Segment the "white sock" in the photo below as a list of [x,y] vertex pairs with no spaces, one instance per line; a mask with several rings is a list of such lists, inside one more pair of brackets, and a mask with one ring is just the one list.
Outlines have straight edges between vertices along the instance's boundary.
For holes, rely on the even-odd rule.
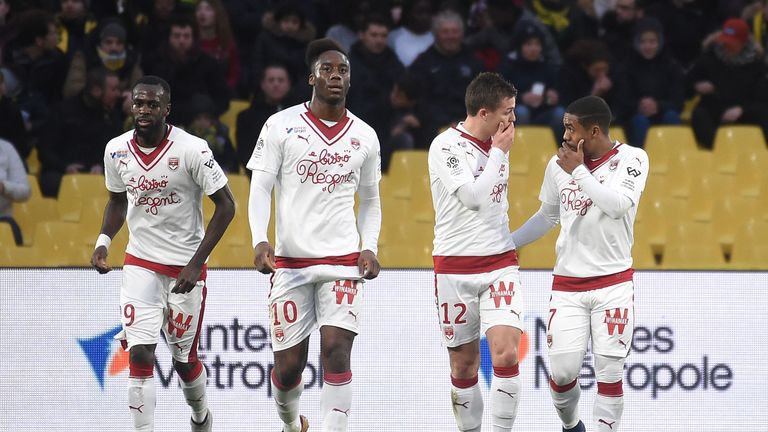
[[598,393],[596,397],[593,412],[593,420],[596,426],[596,430],[602,432],[614,432],[618,430],[623,410],[623,402],[622,381],[610,384],[598,382]]
[[478,382],[478,376],[468,379],[458,379],[451,377],[452,383],[451,392],[451,396],[454,414],[459,431],[466,432],[480,432],[481,428],[483,412],[483,401],[481,391]]
[[283,432],[301,432],[301,422],[299,414],[299,407],[300,397],[304,387],[301,376],[298,382],[291,388],[285,386],[277,380],[274,370],[273,369],[271,376],[274,394],[273,398],[276,404],[279,417],[284,423]]
[[562,386],[558,385],[550,379],[550,388],[553,403],[565,429],[569,429],[575,427],[579,421],[578,404],[580,396],[580,387],[577,379],[570,383]]
[[323,420],[322,432],[346,432],[352,403],[352,372],[348,371],[341,373],[324,373],[324,384],[321,391],[320,406],[321,415]]
[[128,383],[128,402],[129,408],[133,421],[135,432],[153,432],[154,413],[156,402],[156,392],[153,376],[140,378],[129,378]]
[[491,409],[493,424],[493,432],[511,432],[516,416],[520,395],[520,386],[519,367],[516,363],[513,367],[494,367],[494,374],[491,385]]
[[206,390],[207,380],[207,374],[204,366],[196,379],[189,382],[181,381],[181,385],[187,404],[192,408],[192,420],[199,424],[203,423],[206,419],[208,412],[208,407]]

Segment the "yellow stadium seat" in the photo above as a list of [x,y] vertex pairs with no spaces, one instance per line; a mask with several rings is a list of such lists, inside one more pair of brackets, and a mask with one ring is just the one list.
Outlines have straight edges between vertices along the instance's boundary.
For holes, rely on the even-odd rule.
[[684,102],[683,110],[680,116],[681,121],[685,123],[690,123],[692,116],[693,111],[698,103],[700,102],[701,96],[697,94],[697,95],[688,99]]
[[671,196],[681,198],[687,198],[690,196],[695,179],[703,174],[713,172],[712,168],[715,164],[712,152],[702,151],[687,153],[680,153],[677,158],[670,159],[669,170],[665,175],[665,188]]
[[426,269],[433,268],[433,262],[431,254],[431,247],[418,247],[413,245],[403,244],[395,245],[381,246],[378,254],[378,258],[382,267],[389,269],[399,269],[397,268],[410,269],[419,268]]
[[250,191],[250,179],[247,175],[235,174],[228,174],[228,184],[238,205],[243,209],[247,208]]
[[37,198],[21,203],[14,206],[14,217],[21,228],[25,245],[29,246],[33,244],[36,226],[39,222],[48,221],[55,221],[59,220],[57,201],[51,198]]
[[15,240],[13,234],[13,232],[10,225],[6,223],[0,223],[0,248],[15,248],[16,246]]
[[235,99],[230,101],[229,109],[220,116],[220,121],[229,128],[229,137],[234,147],[237,146],[236,137],[236,122],[238,114],[250,106],[250,102],[246,100],[239,100]]
[[549,159],[556,154],[558,146],[557,141],[550,127],[534,126],[521,126],[515,129],[515,141],[509,154],[509,169],[511,175],[526,175],[535,171],[542,171]]
[[755,219],[742,226],[733,245],[730,262],[730,267],[734,269],[757,270],[764,270],[768,269],[768,222],[759,219]]
[[432,201],[430,186],[430,180],[428,175],[425,172],[416,182],[415,186],[412,190],[412,195],[409,201],[409,214],[412,219],[417,222],[424,222],[433,224],[435,220],[435,213]]
[[682,153],[689,153],[698,151],[695,137],[691,128],[687,126],[652,126],[649,130],[646,139],[644,147],[648,155],[652,172],[659,173],[666,173],[669,169],[669,161]]
[[108,196],[108,192],[105,186],[104,177],[100,175],[88,174],[67,174],[62,177],[61,185],[59,190],[58,201],[59,213],[61,220],[75,222],[79,221],[82,205],[91,200],[102,200]]
[[766,173],[766,167],[768,167],[768,151],[764,152],[749,152],[737,155],[737,164],[738,168],[735,174],[734,181],[734,191],[745,197],[757,198],[764,194],[768,195],[768,190],[764,190],[764,186],[768,186],[768,173]]
[[521,268],[530,269],[553,269],[556,257],[555,244],[560,231],[559,225],[549,231],[546,235],[539,239],[518,249],[519,260]]
[[253,268],[254,251],[249,245],[228,245],[219,243],[214,249],[209,258],[208,265],[211,268]]
[[717,237],[717,241],[719,242],[726,253],[730,253],[735,243],[737,235],[742,227],[748,224],[760,219],[760,217],[757,213],[758,201],[756,200],[734,195],[735,196],[726,196],[720,199],[716,200],[713,206],[712,225]]
[[659,267],[655,259],[651,245],[647,241],[643,241],[635,236],[635,242],[632,249],[633,268],[643,270],[657,269]]
[[662,268],[670,270],[714,270],[727,268],[722,251],[718,245],[714,244],[700,244],[694,245],[682,243],[683,244],[671,244],[666,247],[662,263]]
[[737,170],[738,156],[742,154],[757,153],[764,153],[767,151],[765,138],[761,128],[757,126],[720,126],[717,131],[714,144],[714,154],[717,161],[717,169],[723,173],[734,174]]
[[37,267],[41,266],[39,258],[45,251],[30,247],[15,247],[0,247],[0,267]]
[[38,156],[38,152],[36,147],[33,147],[29,155],[26,160],[27,165],[29,174],[37,176],[40,172],[40,167],[41,165]]
[[394,197],[399,198],[410,198],[412,193],[412,189],[416,183],[416,179],[421,179],[421,176],[428,172],[427,157],[428,159],[428,152],[421,150],[409,150],[405,151],[395,151],[392,156],[389,169],[387,176],[390,190]]
[[[618,141],[622,143],[627,143],[626,135],[624,129],[620,126],[611,126],[609,129],[609,137],[614,141]],[[632,144],[640,145],[636,143]]]
[[46,266],[89,266],[92,251],[82,244],[82,233],[80,232],[76,223],[64,222],[41,222],[37,224],[34,238],[35,244],[35,248],[42,252],[40,258],[41,265]]
[[39,184],[39,182],[36,176],[28,173],[27,178],[31,191],[30,199],[39,199],[43,198]]

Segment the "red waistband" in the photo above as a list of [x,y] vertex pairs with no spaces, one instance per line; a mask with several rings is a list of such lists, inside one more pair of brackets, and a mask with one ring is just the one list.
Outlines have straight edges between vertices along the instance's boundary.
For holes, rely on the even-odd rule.
[[[124,265],[132,265],[144,268],[169,277],[177,278],[184,266],[169,265],[161,264],[142,259],[126,253],[125,258]],[[207,274],[207,265],[204,264],[198,280],[206,280]]]
[[277,256],[275,260],[277,268],[294,269],[304,268],[317,265],[357,266],[358,260],[360,253],[356,252],[341,256],[331,256],[319,258],[303,258],[285,257]]
[[553,291],[579,292],[589,291],[608,287],[626,282],[631,282],[633,278],[634,269],[630,268],[624,271],[608,275],[582,278],[554,275],[553,284]]
[[519,265],[516,250],[514,249],[496,255],[486,256],[433,256],[435,274],[476,274],[485,273],[507,267]]

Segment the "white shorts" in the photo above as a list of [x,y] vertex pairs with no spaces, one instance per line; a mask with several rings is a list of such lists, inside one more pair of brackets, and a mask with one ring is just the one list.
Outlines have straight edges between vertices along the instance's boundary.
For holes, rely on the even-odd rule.
[[147,345],[156,344],[158,336],[162,330],[174,359],[180,362],[187,363],[197,360],[197,349],[200,326],[204,315],[206,288],[204,280],[198,281],[194,289],[186,294],[176,294],[171,292],[177,279],[138,266],[124,265],[122,275],[122,283],[120,299],[121,309],[121,318],[128,350],[135,345]]
[[363,281],[360,277],[356,268],[347,268],[340,266],[331,266],[320,265],[297,269],[278,268],[271,278],[271,287],[269,295],[269,307],[270,329],[273,351],[280,351],[293,347],[309,337],[315,328],[328,325],[348,330],[358,335],[360,329],[363,289]]
[[488,328],[499,325],[511,326],[522,330],[524,301],[520,281],[519,266],[500,268],[491,272],[476,274],[444,274],[440,273],[435,275],[435,288],[437,312],[444,344],[448,347],[456,347],[478,339]]
[[552,291],[550,303],[547,330],[547,342],[550,353],[586,351],[588,342],[591,335],[593,353],[607,356],[626,357],[629,353],[632,342],[634,323],[633,282],[629,281],[607,287],[583,292]]

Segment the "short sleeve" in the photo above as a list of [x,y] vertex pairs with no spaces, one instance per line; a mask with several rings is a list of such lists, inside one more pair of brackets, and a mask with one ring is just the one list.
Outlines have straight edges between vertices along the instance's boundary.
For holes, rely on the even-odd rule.
[[212,195],[227,184],[228,179],[205,142],[201,140],[203,145],[190,146],[190,149],[186,152],[189,159],[188,166],[192,177],[195,183],[199,185],[205,195]]
[[116,161],[123,157],[127,157],[127,151],[122,152],[120,151],[111,151],[109,144],[106,148],[104,156],[104,164],[105,184],[108,191],[116,193],[126,192],[126,187],[117,169]]
[[628,158],[627,161],[619,171],[616,182],[614,184],[614,188],[631,199],[636,206],[644,189],[648,174],[649,168],[649,162],[647,154],[643,151],[638,151],[636,154]]
[[429,165],[448,192],[452,194],[462,186],[466,184],[474,182],[474,176],[467,160],[465,151],[457,143],[439,142],[437,140],[433,142],[429,155]]
[[381,159],[380,144],[377,136],[374,132],[371,137],[371,147],[361,168],[360,181],[360,186],[371,186],[379,183],[381,179]]
[[275,121],[274,117],[270,117],[265,123],[254,146],[254,150],[246,166],[249,170],[256,170],[268,172],[277,175],[281,167],[283,154],[283,141],[279,133],[279,128]]
[[555,168],[559,169],[554,162],[554,157],[547,165],[545,170],[544,177],[539,195],[539,199],[542,203],[550,205],[559,205],[559,193],[557,184]]

